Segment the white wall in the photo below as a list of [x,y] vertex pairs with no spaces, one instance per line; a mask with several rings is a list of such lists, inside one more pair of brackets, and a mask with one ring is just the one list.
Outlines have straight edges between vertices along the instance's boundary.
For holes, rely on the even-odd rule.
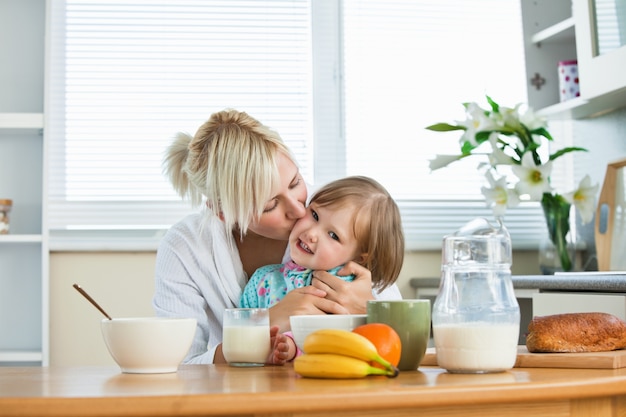
[[155,253],[100,253],[83,252],[79,253],[52,253],[50,260],[50,366],[90,365],[116,365],[108,353],[100,332],[100,322],[105,317],[71,286],[76,282],[94,298],[111,317],[154,316],[151,301],[153,290]]
[[[586,174],[590,175],[593,184],[598,183],[601,190],[606,170],[607,164],[621,159],[626,158],[626,107],[598,117],[570,121],[571,127],[566,128],[571,130],[572,141],[571,145],[586,148],[589,152],[575,152],[574,167],[576,178],[581,178]],[[597,270],[594,233],[595,229],[595,221],[582,226],[579,220],[579,234],[587,244],[588,250],[582,260],[587,270]],[[558,128],[553,133],[562,133]],[[568,121],[563,123],[567,125]]]

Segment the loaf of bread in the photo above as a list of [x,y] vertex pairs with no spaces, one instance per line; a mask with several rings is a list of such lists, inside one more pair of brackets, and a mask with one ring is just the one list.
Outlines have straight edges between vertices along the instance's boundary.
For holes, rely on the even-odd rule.
[[526,345],[529,352],[596,352],[617,350],[626,348],[626,323],[614,315],[594,312],[596,313],[573,313],[534,317],[529,324],[526,339]]

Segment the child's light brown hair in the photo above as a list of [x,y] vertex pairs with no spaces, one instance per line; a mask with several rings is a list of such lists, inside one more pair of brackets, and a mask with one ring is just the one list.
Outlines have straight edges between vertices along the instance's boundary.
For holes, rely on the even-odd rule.
[[373,284],[376,288],[383,289],[391,285],[397,280],[403,263],[405,243],[399,208],[394,200],[383,186],[372,178],[361,176],[351,176],[331,182],[319,189],[309,201],[323,207],[352,207],[354,211],[352,218],[353,232],[359,246],[359,253],[366,254],[361,265],[365,267],[371,271]]

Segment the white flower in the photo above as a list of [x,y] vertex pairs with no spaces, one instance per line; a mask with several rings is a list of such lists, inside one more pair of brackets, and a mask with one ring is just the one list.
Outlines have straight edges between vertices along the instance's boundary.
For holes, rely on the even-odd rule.
[[543,118],[536,116],[536,115],[533,109],[529,107],[526,112],[520,115],[520,122],[527,127],[531,131],[541,128],[546,127],[546,122]]
[[517,130],[521,128],[517,107],[513,109],[505,107],[499,107],[499,113],[493,115],[492,117],[499,117],[501,120],[501,127],[507,127],[512,129]]
[[[553,160],[574,151],[587,151],[579,147],[567,147],[551,154],[550,160],[543,162],[539,150],[543,143],[540,137],[551,140],[546,120],[537,116],[531,107],[520,103],[513,108],[501,106],[487,95],[488,110],[483,109],[475,102],[465,103],[466,120],[453,123],[438,123],[427,127],[428,130],[440,132],[463,131],[460,143],[462,155],[439,155],[429,163],[431,170],[442,168],[455,161],[470,156],[480,156],[485,160],[478,164],[479,171],[484,171],[490,186],[481,188],[482,193],[496,216],[502,216],[506,208],[518,205],[521,201],[541,201],[545,210],[551,210],[550,202],[564,203],[568,200],[578,208],[584,223],[590,221],[593,215],[598,185],[591,186],[589,177],[585,177],[576,191],[563,196],[555,191],[549,183]],[[513,173],[507,182],[507,176],[502,176],[498,169],[502,167]],[[491,151],[480,149],[491,146]]]
[[504,216],[505,212],[508,207],[514,207],[518,205],[520,201],[515,191],[507,188],[506,177],[502,177],[497,180],[493,178],[492,173],[488,171],[485,175],[491,187],[492,188],[481,187],[481,191],[485,198],[487,203],[492,209],[495,216]]
[[434,159],[430,160],[429,167],[431,171],[433,171],[445,167],[451,163],[456,161],[462,158],[462,155],[436,155]]
[[485,112],[478,104],[473,102],[467,105],[466,110],[467,119],[462,122],[457,122],[459,125],[467,127],[460,140],[461,144],[468,142],[474,146],[478,145],[475,138],[477,132],[495,130],[498,126],[493,119],[488,116]]
[[492,149],[492,153],[488,155],[489,162],[491,166],[502,165],[512,165],[511,157],[502,151],[497,145],[499,134],[498,132],[492,132],[489,137],[489,141],[491,145]]
[[542,165],[536,165],[530,152],[526,152],[522,158],[521,165],[512,165],[512,172],[521,180],[516,185],[517,192],[521,195],[528,194],[532,201],[540,201],[544,192],[552,191],[549,182],[549,178],[553,163],[549,161]]
[[591,221],[593,217],[595,209],[595,195],[598,191],[599,185],[597,184],[593,186],[591,184],[591,178],[587,174],[581,181],[577,189],[572,192],[563,194],[563,196],[569,203],[574,204],[580,214],[582,223],[585,224]]

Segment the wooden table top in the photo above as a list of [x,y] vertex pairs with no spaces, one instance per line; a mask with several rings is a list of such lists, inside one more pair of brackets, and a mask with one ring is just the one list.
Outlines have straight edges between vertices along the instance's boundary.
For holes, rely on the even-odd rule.
[[[182,365],[176,374],[124,374],[114,367],[41,368],[37,367],[0,367],[0,416],[141,416],[252,415],[326,415],[330,412],[339,412],[343,415],[362,415],[367,409],[366,416],[409,416],[420,410],[422,416],[438,416],[455,415],[462,409],[465,416],[511,416],[515,415],[584,416],[588,414],[571,411],[583,400],[589,416],[610,415],[597,412],[596,406],[613,412],[617,409],[626,408],[626,369],[582,369],[518,368],[502,373],[478,375],[451,374],[437,367],[420,367],[418,371],[402,372],[396,379],[377,376],[347,380],[308,379],[298,376],[291,367],[236,368],[225,365]],[[528,414],[531,409],[542,410],[542,414]]]

